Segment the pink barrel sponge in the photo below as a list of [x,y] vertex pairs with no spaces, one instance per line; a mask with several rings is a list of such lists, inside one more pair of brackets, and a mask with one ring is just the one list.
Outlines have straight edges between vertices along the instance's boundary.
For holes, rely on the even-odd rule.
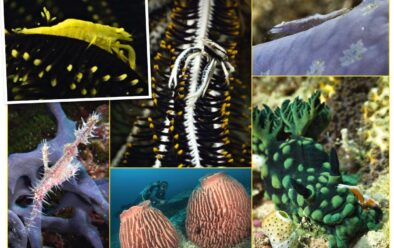
[[223,173],[217,173],[205,177],[200,180],[201,187],[196,188],[193,192],[189,200],[188,204],[186,222],[186,231],[189,239],[202,248],[223,248],[230,247],[237,244],[247,237],[250,237],[251,227],[251,222],[250,211],[251,213],[250,199],[245,189],[239,182]]
[[145,201],[122,212],[120,216],[120,242],[122,248],[178,248],[179,244],[179,238],[175,228],[174,228],[169,220],[163,215],[161,211],[150,206],[150,201]]

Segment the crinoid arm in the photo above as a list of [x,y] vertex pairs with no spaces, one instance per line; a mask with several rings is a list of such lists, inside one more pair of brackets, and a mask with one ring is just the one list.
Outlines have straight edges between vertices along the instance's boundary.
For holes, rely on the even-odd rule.
[[282,105],[279,112],[284,124],[284,131],[294,136],[300,136],[309,137],[315,139],[319,136],[322,131],[326,128],[331,118],[330,110],[325,104],[320,101],[320,92],[316,92],[309,98],[310,99],[306,102],[297,97],[293,102],[286,100]]
[[148,91],[148,85],[142,77],[127,64],[113,55],[96,46],[92,46],[87,49],[88,44],[84,41],[63,37],[38,34],[33,34],[29,35],[12,33],[6,36],[7,47],[6,48],[8,88],[8,100],[31,100],[35,99],[72,98],[119,96],[128,96],[147,95]]
[[[65,14],[58,10],[44,7],[41,13],[42,20],[31,21],[27,23],[11,22],[6,35],[7,48],[6,52],[8,85],[8,100],[26,100],[72,98],[133,96],[148,95],[148,85],[145,80],[137,71],[142,70],[145,75],[145,69],[136,66],[136,53],[132,45],[133,37],[126,29],[131,29],[126,25],[124,29],[117,24],[100,9],[94,12],[100,12],[100,23],[92,22],[82,16],[77,19],[70,18],[64,19]],[[85,3],[76,4],[75,8],[81,8]],[[53,16],[49,10],[54,11],[60,20]],[[89,3],[90,9],[97,6],[93,3]],[[62,3],[57,7],[61,10]]]
[[268,106],[264,105],[263,109],[261,110],[255,107],[253,111],[253,133],[257,141],[257,146],[255,152],[260,153],[264,151],[270,144],[276,141],[279,133],[281,132],[283,125],[282,121],[279,116],[276,115]]
[[[238,51],[247,41],[243,38],[241,17],[249,13],[242,13],[238,2],[229,0],[221,1],[211,0],[185,1],[174,1],[169,12],[168,21],[159,23],[160,27],[165,27],[160,38],[160,46],[156,49],[152,62],[152,107],[144,106],[145,111],[141,113],[133,120],[133,127],[127,138],[127,144],[123,144],[113,160],[113,165],[128,166],[139,161],[140,165],[159,167],[170,166],[184,167],[239,166],[248,166],[250,161],[250,134],[250,113],[246,107],[250,93],[250,84],[242,81],[249,79],[246,73],[241,72],[248,66],[240,66],[244,53]],[[140,108],[135,104],[135,108]]]

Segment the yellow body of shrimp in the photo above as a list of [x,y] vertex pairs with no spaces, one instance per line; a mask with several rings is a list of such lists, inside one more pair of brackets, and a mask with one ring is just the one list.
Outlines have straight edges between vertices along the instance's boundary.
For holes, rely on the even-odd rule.
[[[117,28],[106,25],[98,24],[92,22],[75,19],[67,19],[53,26],[46,26],[34,28],[25,28],[15,31],[16,33],[27,34],[37,34],[59,36],[77,39],[87,42],[89,45],[94,45],[112,54],[114,54],[123,61],[129,64],[132,69],[135,69],[136,63],[136,56],[133,47],[128,44],[121,43],[123,42],[128,42],[132,41],[132,35],[127,32],[122,28]],[[125,52],[127,53],[127,58],[124,53]]]

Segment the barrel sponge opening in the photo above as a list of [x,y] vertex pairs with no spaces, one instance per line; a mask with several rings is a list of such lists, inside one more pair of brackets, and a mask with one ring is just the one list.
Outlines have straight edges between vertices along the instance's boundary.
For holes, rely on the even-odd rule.
[[244,187],[238,181],[227,175],[221,172],[210,175],[200,180],[201,185],[194,190],[188,202],[186,222],[186,231],[189,239],[202,248],[219,248],[230,247],[239,243],[244,239],[250,236],[251,221],[250,214],[250,199]]
[[222,172],[218,172],[204,177],[200,179],[200,183],[202,187],[208,187],[212,185],[213,187],[217,185],[215,184],[224,177],[226,177],[226,175]]
[[149,248],[153,247],[162,248],[177,248],[179,245],[179,237],[176,230],[166,216],[163,215],[161,211],[150,206],[150,201],[144,201],[138,205],[130,208],[122,212],[120,216],[120,242],[122,248]]

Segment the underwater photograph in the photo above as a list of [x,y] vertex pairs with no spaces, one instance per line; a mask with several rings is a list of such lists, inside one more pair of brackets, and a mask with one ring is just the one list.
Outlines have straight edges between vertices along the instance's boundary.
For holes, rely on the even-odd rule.
[[277,247],[388,248],[390,239],[389,210],[389,99],[389,77],[255,77],[253,83],[253,135],[252,139],[253,203],[253,239],[254,247]]
[[290,0],[284,1],[267,0],[253,2],[253,60],[253,75],[384,75],[388,75],[388,0]]
[[151,169],[111,168],[110,176],[111,186],[110,190],[111,200],[111,248],[225,248],[250,248],[251,220],[251,169],[209,169]]
[[109,113],[108,102],[87,102],[85,103],[56,103],[25,105],[10,105],[8,111],[8,247],[22,248],[61,247],[109,247]]
[[140,166],[147,167],[215,167],[219,166],[238,167],[250,167],[250,109],[251,93],[250,4],[249,0],[172,0],[168,1],[149,1],[152,77],[152,100],[111,102],[111,121],[113,125],[111,131],[111,166],[128,167]]
[[7,103],[41,100],[45,101],[52,100],[85,99],[110,97],[114,99],[134,99],[149,98],[151,94],[149,73],[149,48],[148,44],[149,36],[147,26],[147,0],[100,0],[96,1],[80,0],[40,0],[26,1],[4,0],[7,85]]

